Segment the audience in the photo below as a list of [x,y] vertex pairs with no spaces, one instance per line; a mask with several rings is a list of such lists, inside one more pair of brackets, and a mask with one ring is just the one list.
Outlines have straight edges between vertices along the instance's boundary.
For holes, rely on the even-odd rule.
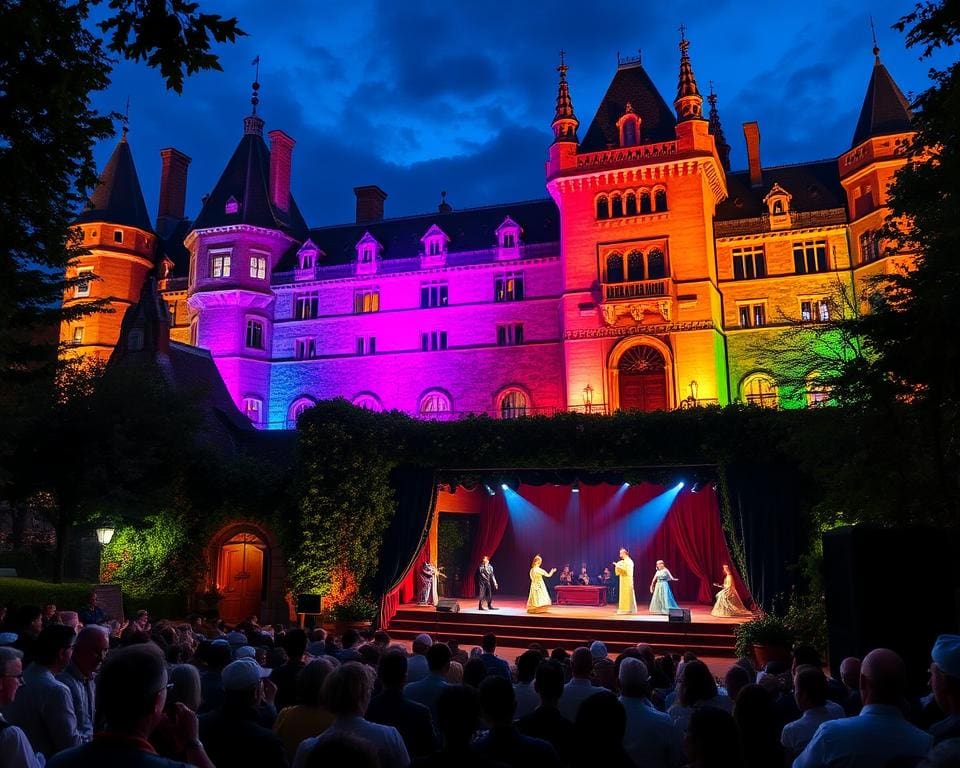
[[318,736],[328,728],[333,720],[333,715],[323,705],[321,699],[322,687],[326,678],[337,666],[336,660],[329,656],[324,656],[312,661],[300,670],[296,679],[296,704],[284,708],[279,711],[272,728],[283,744],[288,761],[292,762],[300,743],[307,738]]
[[930,685],[937,704],[946,717],[942,720],[933,724],[929,729],[935,744],[951,739],[960,738],[960,635],[940,635],[937,639],[932,651],[932,661],[930,669]]
[[549,742],[522,734],[513,723],[516,701],[512,684],[501,676],[490,674],[480,686],[480,702],[483,718],[490,727],[489,731],[474,742],[473,749],[483,757],[518,768],[533,766],[540,768],[560,767],[560,763],[556,752]]
[[412,645],[412,654],[408,661],[407,679],[409,684],[411,682],[416,682],[426,677],[429,673],[429,667],[426,656],[428,649],[432,646],[433,642],[432,638],[425,633],[421,633],[414,638]]
[[861,705],[859,685],[861,662],[857,657],[847,657],[840,664],[840,679],[847,693],[843,706],[846,716],[854,716],[860,713]]
[[38,637],[43,628],[43,612],[41,607],[36,605],[22,605],[16,612],[12,624],[12,631],[16,636],[14,647],[22,651],[24,655],[23,662],[25,669],[33,660],[34,647]]
[[442,744],[440,749],[429,756],[416,759],[412,764],[415,768],[503,768],[505,764],[491,760],[471,750],[471,742],[480,724],[481,711],[479,694],[475,689],[465,686],[450,686],[442,692],[439,702],[439,720],[437,724],[441,735]]
[[464,667],[463,684],[478,690],[483,681],[487,676],[487,671],[486,667],[478,657],[476,658],[471,658]]
[[421,680],[407,684],[403,691],[404,696],[409,700],[426,706],[430,712],[433,722],[437,722],[438,714],[437,703],[440,695],[447,686],[446,676],[449,670],[451,656],[448,646],[443,643],[435,643],[427,650],[427,658],[429,674]]
[[573,653],[571,659],[571,679],[565,686],[559,705],[560,714],[569,721],[576,722],[577,714],[583,701],[595,694],[608,689],[594,686],[592,682],[593,658],[589,649],[585,647],[579,647]]
[[728,697],[719,695],[716,683],[706,664],[697,658],[684,663],[679,674],[676,703],[667,711],[672,721],[682,734],[686,733],[690,718],[695,710],[704,706],[719,708],[729,713],[733,708],[732,703]]
[[56,678],[70,690],[79,733],[82,741],[88,741],[93,737],[95,717],[95,676],[102,664],[109,649],[109,638],[105,630],[98,625],[85,626],[77,635],[73,650],[71,660],[63,671]]
[[516,671],[517,681],[514,686],[514,690],[517,703],[515,718],[520,719],[533,712],[541,702],[533,684],[537,669],[542,660],[540,652],[536,650],[529,650],[518,656],[516,662]]
[[[373,697],[366,711],[366,719],[373,723],[392,726],[399,732],[410,756],[414,758],[427,756],[435,750],[437,743],[433,725],[440,720],[433,721],[430,709],[423,704],[408,700],[403,694],[407,674],[408,662],[405,652],[401,648],[388,651],[381,656],[378,668],[378,678],[382,686],[381,693]],[[451,686],[440,689],[438,704],[444,699],[444,694]]]
[[562,759],[568,759],[573,750],[573,722],[563,717],[557,707],[564,692],[564,674],[562,666],[557,661],[549,660],[540,663],[535,672],[534,686],[539,698],[539,706],[531,713],[518,719],[517,728],[522,734],[544,740],[550,743]]
[[481,643],[482,653],[479,658],[484,665],[487,675],[496,675],[502,677],[508,681],[512,680],[511,670],[509,665],[506,661],[495,654],[497,643],[497,637],[492,633],[488,633],[482,636]]
[[626,721],[623,747],[634,763],[642,768],[679,768],[683,762],[682,737],[668,715],[657,711],[651,702],[650,678],[645,663],[639,659],[627,657],[621,661],[619,671],[620,701],[625,711]]
[[635,764],[623,747],[626,729],[626,714],[623,706],[612,691],[597,688],[598,692],[584,700],[579,708],[574,730],[576,747],[573,765],[578,766],[606,765],[629,768],[637,768]]
[[178,664],[169,669],[168,691],[164,708],[164,716],[157,725],[149,739],[156,752],[161,756],[185,762],[189,759],[187,753],[190,744],[180,741],[181,735],[177,729],[178,703],[195,713],[198,709],[201,701],[201,692],[199,672],[196,667],[190,664]]
[[270,677],[277,689],[276,706],[278,710],[294,704],[296,700],[296,682],[298,674],[305,666],[304,658],[308,641],[306,633],[303,629],[292,629],[286,633],[283,645],[287,653],[288,658],[287,662],[273,671]]
[[[16,726],[6,722],[0,713],[0,753],[3,764],[18,768],[40,768],[41,764],[23,730]],[[11,647],[0,647],[0,711],[13,702],[22,683],[22,651]]]
[[704,706],[694,710],[690,716],[685,739],[685,748],[688,759],[687,768],[743,768],[744,764],[741,750],[739,734],[733,717],[725,710],[709,706]]
[[751,675],[748,669],[739,664],[733,664],[724,676],[724,685],[727,696],[734,705],[741,690],[752,683]]
[[745,768],[765,768],[782,765],[784,761],[784,751],[780,741],[780,728],[771,693],[761,685],[751,684],[740,690],[733,712],[734,720],[740,735],[742,753]]
[[810,665],[797,667],[794,682],[794,690],[797,704],[802,714],[800,718],[784,726],[781,735],[781,743],[788,759],[792,761],[801,753],[822,723],[845,716],[843,709],[827,698],[828,689],[825,675],[820,668]]
[[78,616],[80,621],[84,626],[97,625],[102,625],[106,623],[107,618],[105,613],[99,605],[99,599],[96,591],[92,590],[88,596],[86,605],[78,610]]

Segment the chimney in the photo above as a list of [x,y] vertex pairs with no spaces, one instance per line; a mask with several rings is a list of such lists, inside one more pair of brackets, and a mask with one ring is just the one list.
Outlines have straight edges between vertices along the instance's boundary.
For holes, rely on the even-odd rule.
[[167,217],[178,219],[184,218],[188,167],[192,159],[175,148],[165,148],[160,151],[162,163],[157,220]]
[[290,208],[290,185],[292,158],[292,152],[295,141],[284,132],[280,130],[273,130],[268,133],[270,144],[269,192],[271,201],[275,207],[284,212],[288,212]]
[[762,185],[762,170],[760,156],[760,133],[758,123],[754,121],[743,123],[743,130],[746,141],[750,181],[751,187],[758,187]]
[[361,224],[383,221],[384,216],[384,202],[388,194],[376,185],[354,187],[356,198],[356,223]]

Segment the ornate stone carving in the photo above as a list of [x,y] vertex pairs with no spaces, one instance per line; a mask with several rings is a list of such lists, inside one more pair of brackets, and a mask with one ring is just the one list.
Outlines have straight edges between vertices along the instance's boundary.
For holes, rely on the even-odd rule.
[[575,340],[633,336],[634,335],[663,335],[677,332],[707,330],[711,330],[715,327],[712,321],[704,320],[702,321],[690,321],[651,325],[637,325],[604,327],[593,329],[585,329],[566,331],[564,335],[564,340]]

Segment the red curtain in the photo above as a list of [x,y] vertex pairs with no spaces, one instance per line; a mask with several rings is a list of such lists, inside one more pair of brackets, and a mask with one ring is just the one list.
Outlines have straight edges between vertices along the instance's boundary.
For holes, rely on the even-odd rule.
[[[464,575],[461,593],[461,597],[473,597],[477,596],[476,585],[476,571],[479,566],[481,558],[485,555],[492,557],[500,546],[509,521],[509,511],[502,491],[493,496],[486,496],[483,501],[478,522],[478,530],[471,549],[470,564]],[[500,579],[496,564],[494,564],[498,583]]]
[[384,629],[389,628],[390,621],[397,611],[400,605],[415,602],[418,596],[417,592],[418,588],[417,577],[423,564],[429,560],[429,541],[427,541],[415,558],[407,574],[399,585],[384,597],[381,607],[379,626]]

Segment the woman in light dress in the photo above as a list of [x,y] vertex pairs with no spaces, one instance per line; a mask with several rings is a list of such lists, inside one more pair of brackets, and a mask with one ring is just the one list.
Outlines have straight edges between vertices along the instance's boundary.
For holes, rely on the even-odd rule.
[[723,564],[724,577],[722,584],[713,584],[721,589],[716,596],[714,606],[710,614],[717,617],[745,617],[753,615],[744,605],[737,592],[733,582],[732,572],[729,565]]
[[619,579],[619,596],[617,614],[637,614],[637,606],[633,581],[634,569],[634,564],[626,548],[620,548],[619,553],[620,560],[615,563],[615,572]]
[[546,612],[552,603],[548,591],[543,579],[551,577],[556,573],[556,568],[552,568],[549,572],[541,569],[542,559],[540,555],[536,555],[533,559],[530,574],[531,583],[527,606],[527,613],[539,613]]
[[649,609],[649,613],[668,615],[670,609],[680,608],[674,597],[669,583],[678,581],[666,567],[663,560],[657,560],[656,565],[656,571],[650,585],[650,592],[652,596]]

